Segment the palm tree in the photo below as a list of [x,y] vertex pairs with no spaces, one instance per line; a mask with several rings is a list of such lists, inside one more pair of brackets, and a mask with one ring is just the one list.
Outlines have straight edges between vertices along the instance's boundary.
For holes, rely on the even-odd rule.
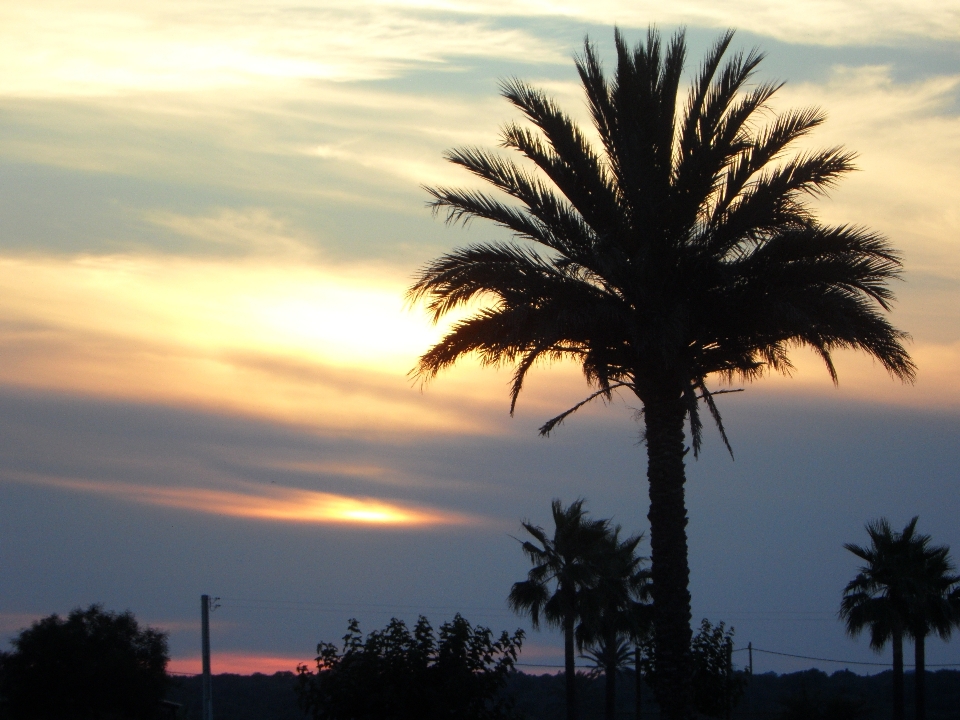
[[579,648],[589,647],[588,655],[603,668],[605,681],[605,719],[615,719],[616,680],[619,669],[630,661],[630,653],[626,641],[644,633],[651,623],[650,607],[644,603],[649,599],[649,572],[642,567],[645,560],[636,554],[636,549],[642,539],[642,535],[634,535],[622,541],[619,538],[620,526],[615,526],[605,540],[597,581],[583,592],[581,619],[576,632]]
[[930,546],[931,536],[913,532],[910,544],[910,568],[912,572],[908,632],[914,641],[915,659],[915,719],[926,720],[925,687],[925,638],[933,632],[944,639],[949,638],[955,625],[960,624],[960,603],[953,597],[960,587],[960,577],[954,574],[956,569],[950,559],[948,546]]
[[539,628],[541,615],[548,624],[561,627],[564,637],[566,700],[567,720],[577,720],[577,707],[575,685],[575,626],[581,615],[583,592],[596,583],[599,569],[599,561],[609,529],[607,520],[588,520],[580,498],[564,509],[559,499],[553,499],[552,512],[555,529],[552,538],[540,527],[524,520],[522,526],[540,545],[527,541],[522,542],[522,549],[533,565],[525,581],[514,583],[508,597],[508,604],[516,613],[529,614],[534,628]]
[[843,546],[865,562],[858,574],[845,588],[839,615],[845,621],[847,632],[852,636],[856,636],[869,627],[871,647],[878,652],[891,642],[893,657],[893,720],[904,720],[904,706],[903,636],[908,632],[912,606],[916,594],[917,556],[913,543],[916,523],[918,518],[914,517],[901,532],[894,532],[885,517],[869,523],[865,527],[872,543],[868,548],[849,543]]
[[876,358],[895,377],[910,381],[916,370],[902,344],[905,336],[883,317],[893,297],[886,283],[900,272],[900,259],[883,238],[860,227],[824,225],[816,221],[805,199],[822,193],[853,166],[853,155],[839,147],[780,160],[787,146],[822,123],[825,115],[811,108],[772,117],[767,105],[779,83],[748,84],[763,56],[759,52],[737,53],[723,64],[733,33],[722,34],[704,61],[679,113],[678,88],[686,54],[683,32],[676,34],[664,51],[657,31],[649,30],[646,42],[631,50],[617,31],[617,69],[609,82],[589,41],[575,62],[602,146],[598,148],[548,96],[516,79],[503,81],[502,93],[535,127],[507,124],[501,144],[524,155],[538,170],[533,171],[495,152],[472,148],[450,150],[447,157],[520,204],[473,189],[430,188],[434,208],[452,222],[483,218],[512,231],[518,242],[483,242],[445,254],[423,267],[408,292],[410,302],[424,301],[434,321],[476,301],[485,301],[422,356],[413,372],[424,382],[473,352],[487,365],[515,365],[509,403],[512,413],[527,374],[538,361],[568,358],[578,362],[595,393],[541,427],[543,436],[592,399],[623,389],[640,399],[647,459],[657,695],[667,719],[690,718],[690,605],[684,489],[687,421],[695,456],[700,448],[702,423],[697,406],[703,401],[727,441],[708,379],[753,381],[768,371],[790,372],[789,348],[806,345],[820,355],[834,381],[833,351],[856,348]]
[[616,717],[616,677],[620,672],[631,664],[633,651],[629,642],[621,638],[608,639],[602,635],[581,653],[581,657],[588,659],[593,662],[593,667],[590,672],[590,677],[596,677],[603,673],[605,680],[605,697],[604,718],[608,720]]

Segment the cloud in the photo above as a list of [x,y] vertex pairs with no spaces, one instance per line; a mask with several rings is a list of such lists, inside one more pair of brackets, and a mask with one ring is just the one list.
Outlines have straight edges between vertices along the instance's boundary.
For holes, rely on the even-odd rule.
[[815,0],[802,3],[785,3],[774,0],[736,0],[719,3],[708,0],[681,0],[667,4],[653,0],[600,0],[588,3],[551,0],[386,0],[385,4],[449,9],[495,15],[559,16],[591,22],[645,28],[651,24],[722,28],[733,27],[786,41],[822,45],[844,45],[895,41],[910,38],[960,39],[960,9],[955,3],[926,0],[911,3],[907,0],[885,0],[868,4],[851,0]]
[[132,483],[46,476],[33,473],[4,472],[2,476],[6,481],[20,482],[106,496],[124,501],[233,518],[288,523],[363,525],[367,526],[404,527],[475,524],[479,521],[462,513],[415,507],[374,498],[353,497],[277,486],[258,486],[250,483],[234,482],[237,489],[231,490],[185,487],[146,486]]
[[291,259],[269,262],[258,256],[241,262],[144,256],[0,258],[0,286],[6,299],[0,312],[0,340],[5,356],[0,383],[216,407],[322,427],[361,430],[389,426],[413,429],[484,431],[484,419],[468,410],[484,403],[481,390],[461,387],[467,394],[445,408],[415,391],[406,375],[418,355],[440,336],[421,313],[404,309],[405,280],[370,267],[324,267]]
[[894,245],[905,252],[907,269],[955,279],[960,278],[960,115],[956,102],[960,85],[960,75],[930,77],[916,82],[898,83],[893,80],[890,66],[849,67],[838,66],[826,83],[789,84],[779,93],[776,108],[817,105],[827,111],[829,120],[804,143],[808,147],[843,145],[857,152],[859,171],[842,180],[829,201],[818,204],[824,218],[831,222],[867,224],[891,237]]
[[313,8],[274,0],[238,3],[221,0],[132,5],[103,0],[79,6],[62,0],[38,5],[6,4],[0,14],[0,93],[22,97],[73,97],[148,91],[204,91],[308,80],[367,80],[394,77],[414,66],[438,65],[466,57],[525,62],[566,63],[569,48],[559,48],[506,20],[552,18],[573,22],[644,28],[652,24],[716,28],[735,27],[789,42],[836,45],[895,42],[919,38],[953,40],[960,38],[960,11],[954,2],[887,0],[867,4],[853,0],[824,0],[790,5],[772,0],[738,0],[724,3],[684,0],[666,5],[652,1],[600,0],[591,3],[544,0],[403,0],[329,1]]
[[485,57],[526,62],[564,60],[563,54],[524,30],[496,26],[482,18],[466,18],[370,3],[328,3],[311,8],[283,3],[172,2],[159,6],[134,6],[104,0],[81,8],[65,1],[38,6],[6,6],[1,14],[0,73],[5,78],[0,93],[24,97],[60,97],[110,95],[134,91],[204,91],[224,87],[246,89],[259,84],[306,80],[372,80],[395,76],[410,66],[439,63],[460,57]]

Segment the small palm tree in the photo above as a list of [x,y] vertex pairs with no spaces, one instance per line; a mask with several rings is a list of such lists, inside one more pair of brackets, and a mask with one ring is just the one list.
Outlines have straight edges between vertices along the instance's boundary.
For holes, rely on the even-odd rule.
[[643,535],[635,535],[620,541],[621,527],[615,526],[605,540],[597,580],[593,586],[585,590],[582,602],[581,621],[577,628],[577,642],[581,649],[587,646],[589,656],[602,665],[605,679],[605,719],[611,720],[615,718],[616,682],[619,669],[630,661],[628,640],[649,631],[652,621],[651,607],[645,603],[649,600],[649,572],[642,566],[646,559],[637,555],[636,551]]
[[910,381],[916,370],[902,343],[905,336],[884,317],[893,297],[886,283],[900,272],[900,258],[883,238],[862,228],[818,223],[806,199],[823,193],[853,167],[853,155],[840,147],[784,159],[786,148],[825,121],[816,108],[771,115],[767,106],[779,83],[749,84],[763,56],[759,52],[737,53],[724,63],[733,33],[723,34],[703,62],[684,103],[678,100],[686,50],[682,32],[665,47],[654,30],[632,51],[616,32],[617,67],[613,79],[606,78],[594,48],[588,42],[576,63],[601,146],[597,147],[548,96],[516,79],[503,82],[502,93],[535,127],[507,124],[501,142],[537,167],[535,172],[496,153],[472,147],[451,151],[447,157],[517,202],[471,189],[430,188],[435,210],[445,212],[449,222],[483,218],[511,231],[520,242],[486,242],[453,251],[424,266],[407,294],[412,302],[423,300],[435,321],[478,300],[490,300],[458,323],[421,357],[414,373],[425,381],[474,352],[486,365],[514,365],[511,413],[530,370],[540,361],[567,358],[579,364],[595,393],[542,426],[545,435],[589,400],[623,389],[640,399],[646,444],[657,693],[666,719],[687,720],[692,715],[690,642],[692,638],[684,490],[687,421],[695,455],[701,444],[701,400],[725,437],[710,381],[755,380],[770,371],[790,372],[789,349],[806,345],[821,357],[834,381],[833,352],[847,347],[868,353],[897,378]]
[[560,500],[554,499],[551,506],[554,524],[553,537],[542,528],[524,520],[522,526],[536,542],[522,541],[522,549],[533,565],[525,581],[514,583],[508,597],[508,605],[517,613],[530,615],[533,628],[539,628],[541,617],[550,625],[561,627],[564,637],[566,702],[567,720],[577,720],[575,660],[575,627],[581,617],[584,591],[596,583],[600,565],[600,556],[607,547],[608,525],[607,520],[588,520],[580,498],[564,509]]
[[888,642],[892,644],[893,664],[893,720],[904,720],[904,708],[903,638],[909,631],[912,605],[916,594],[917,556],[913,542],[918,517],[914,517],[901,532],[894,532],[885,517],[869,523],[865,527],[872,543],[868,548],[848,543],[844,547],[865,562],[858,574],[845,588],[839,614],[851,636],[858,636],[865,628],[870,630],[870,646],[879,653]]
[[960,623],[960,604],[953,597],[960,587],[960,576],[955,574],[956,569],[949,557],[949,546],[931,546],[931,536],[913,532],[910,544],[911,593],[909,613],[908,632],[914,641],[915,659],[915,720],[926,720],[925,667],[925,640],[928,635],[934,634],[948,640],[954,627]]

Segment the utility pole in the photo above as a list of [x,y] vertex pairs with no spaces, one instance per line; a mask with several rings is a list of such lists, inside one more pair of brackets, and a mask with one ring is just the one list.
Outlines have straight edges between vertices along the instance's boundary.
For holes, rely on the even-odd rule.
[[210,656],[209,613],[211,604],[209,595],[203,594],[201,598],[201,621],[202,643],[202,701],[201,714],[202,720],[213,720]]
[[748,643],[749,667],[749,672],[752,679],[753,673],[753,653],[752,642]]

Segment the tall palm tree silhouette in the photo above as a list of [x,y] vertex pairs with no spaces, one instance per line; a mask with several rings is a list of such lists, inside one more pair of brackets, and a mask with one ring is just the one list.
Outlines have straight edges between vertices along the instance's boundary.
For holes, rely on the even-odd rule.
[[865,629],[869,629],[871,647],[879,652],[890,642],[893,656],[893,720],[904,720],[904,706],[903,637],[909,632],[912,607],[916,603],[919,557],[914,544],[915,529],[918,518],[914,517],[901,532],[893,531],[885,517],[865,525],[871,542],[869,548],[849,543],[843,546],[866,563],[859,568],[859,574],[845,586],[839,614],[851,636],[857,636]]
[[658,698],[668,719],[690,718],[690,603],[685,498],[686,421],[695,455],[700,449],[702,424],[698,407],[702,400],[726,439],[708,379],[753,381],[769,370],[790,372],[789,348],[808,345],[821,357],[834,381],[833,351],[854,347],[874,357],[894,376],[909,381],[916,370],[901,342],[905,337],[882,316],[893,297],[886,283],[900,272],[899,258],[884,239],[862,228],[817,223],[805,199],[822,193],[852,167],[853,155],[839,148],[782,158],[786,147],[822,123],[825,115],[814,109],[785,112],[764,125],[758,114],[771,117],[766,103],[780,86],[775,83],[748,84],[763,55],[738,53],[722,64],[733,34],[723,34],[707,55],[678,114],[678,88],[686,53],[682,31],[664,49],[654,29],[633,51],[616,32],[617,68],[612,82],[605,77],[595,49],[587,42],[576,64],[602,148],[598,148],[548,97],[515,78],[502,83],[502,93],[535,127],[507,124],[502,133],[502,146],[519,152],[537,168],[534,172],[494,152],[473,148],[454,149],[446,156],[520,204],[472,189],[432,188],[433,207],[452,223],[482,217],[510,230],[521,242],[485,242],[453,251],[424,266],[407,293],[410,302],[425,301],[434,321],[477,300],[489,301],[462,320],[422,356],[413,372],[424,382],[473,352],[487,365],[514,364],[510,409],[512,413],[528,372],[540,360],[570,358],[580,364],[595,393],[541,427],[544,436],[589,400],[623,389],[640,398],[646,447]]
[[575,679],[575,627],[581,616],[583,592],[596,583],[602,554],[609,529],[607,520],[589,520],[583,508],[584,499],[578,499],[565,509],[559,499],[554,499],[551,506],[554,526],[552,537],[541,527],[525,521],[522,526],[536,542],[522,541],[522,549],[534,567],[528,571],[527,580],[514,583],[508,597],[508,603],[515,612],[530,615],[534,628],[539,628],[541,617],[549,624],[560,627],[564,635],[566,707],[567,720],[576,720],[578,714]]
[[577,630],[577,642],[581,649],[588,647],[592,649],[588,655],[603,668],[605,685],[605,720],[613,720],[616,713],[616,682],[619,669],[629,663],[631,653],[627,640],[644,634],[652,623],[652,608],[645,603],[649,598],[649,573],[643,566],[646,559],[638,556],[636,551],[643,535],[635,535],[620,541],[621,526],[614,526],[605,539],[596,582],[583,593],[581,617]]

